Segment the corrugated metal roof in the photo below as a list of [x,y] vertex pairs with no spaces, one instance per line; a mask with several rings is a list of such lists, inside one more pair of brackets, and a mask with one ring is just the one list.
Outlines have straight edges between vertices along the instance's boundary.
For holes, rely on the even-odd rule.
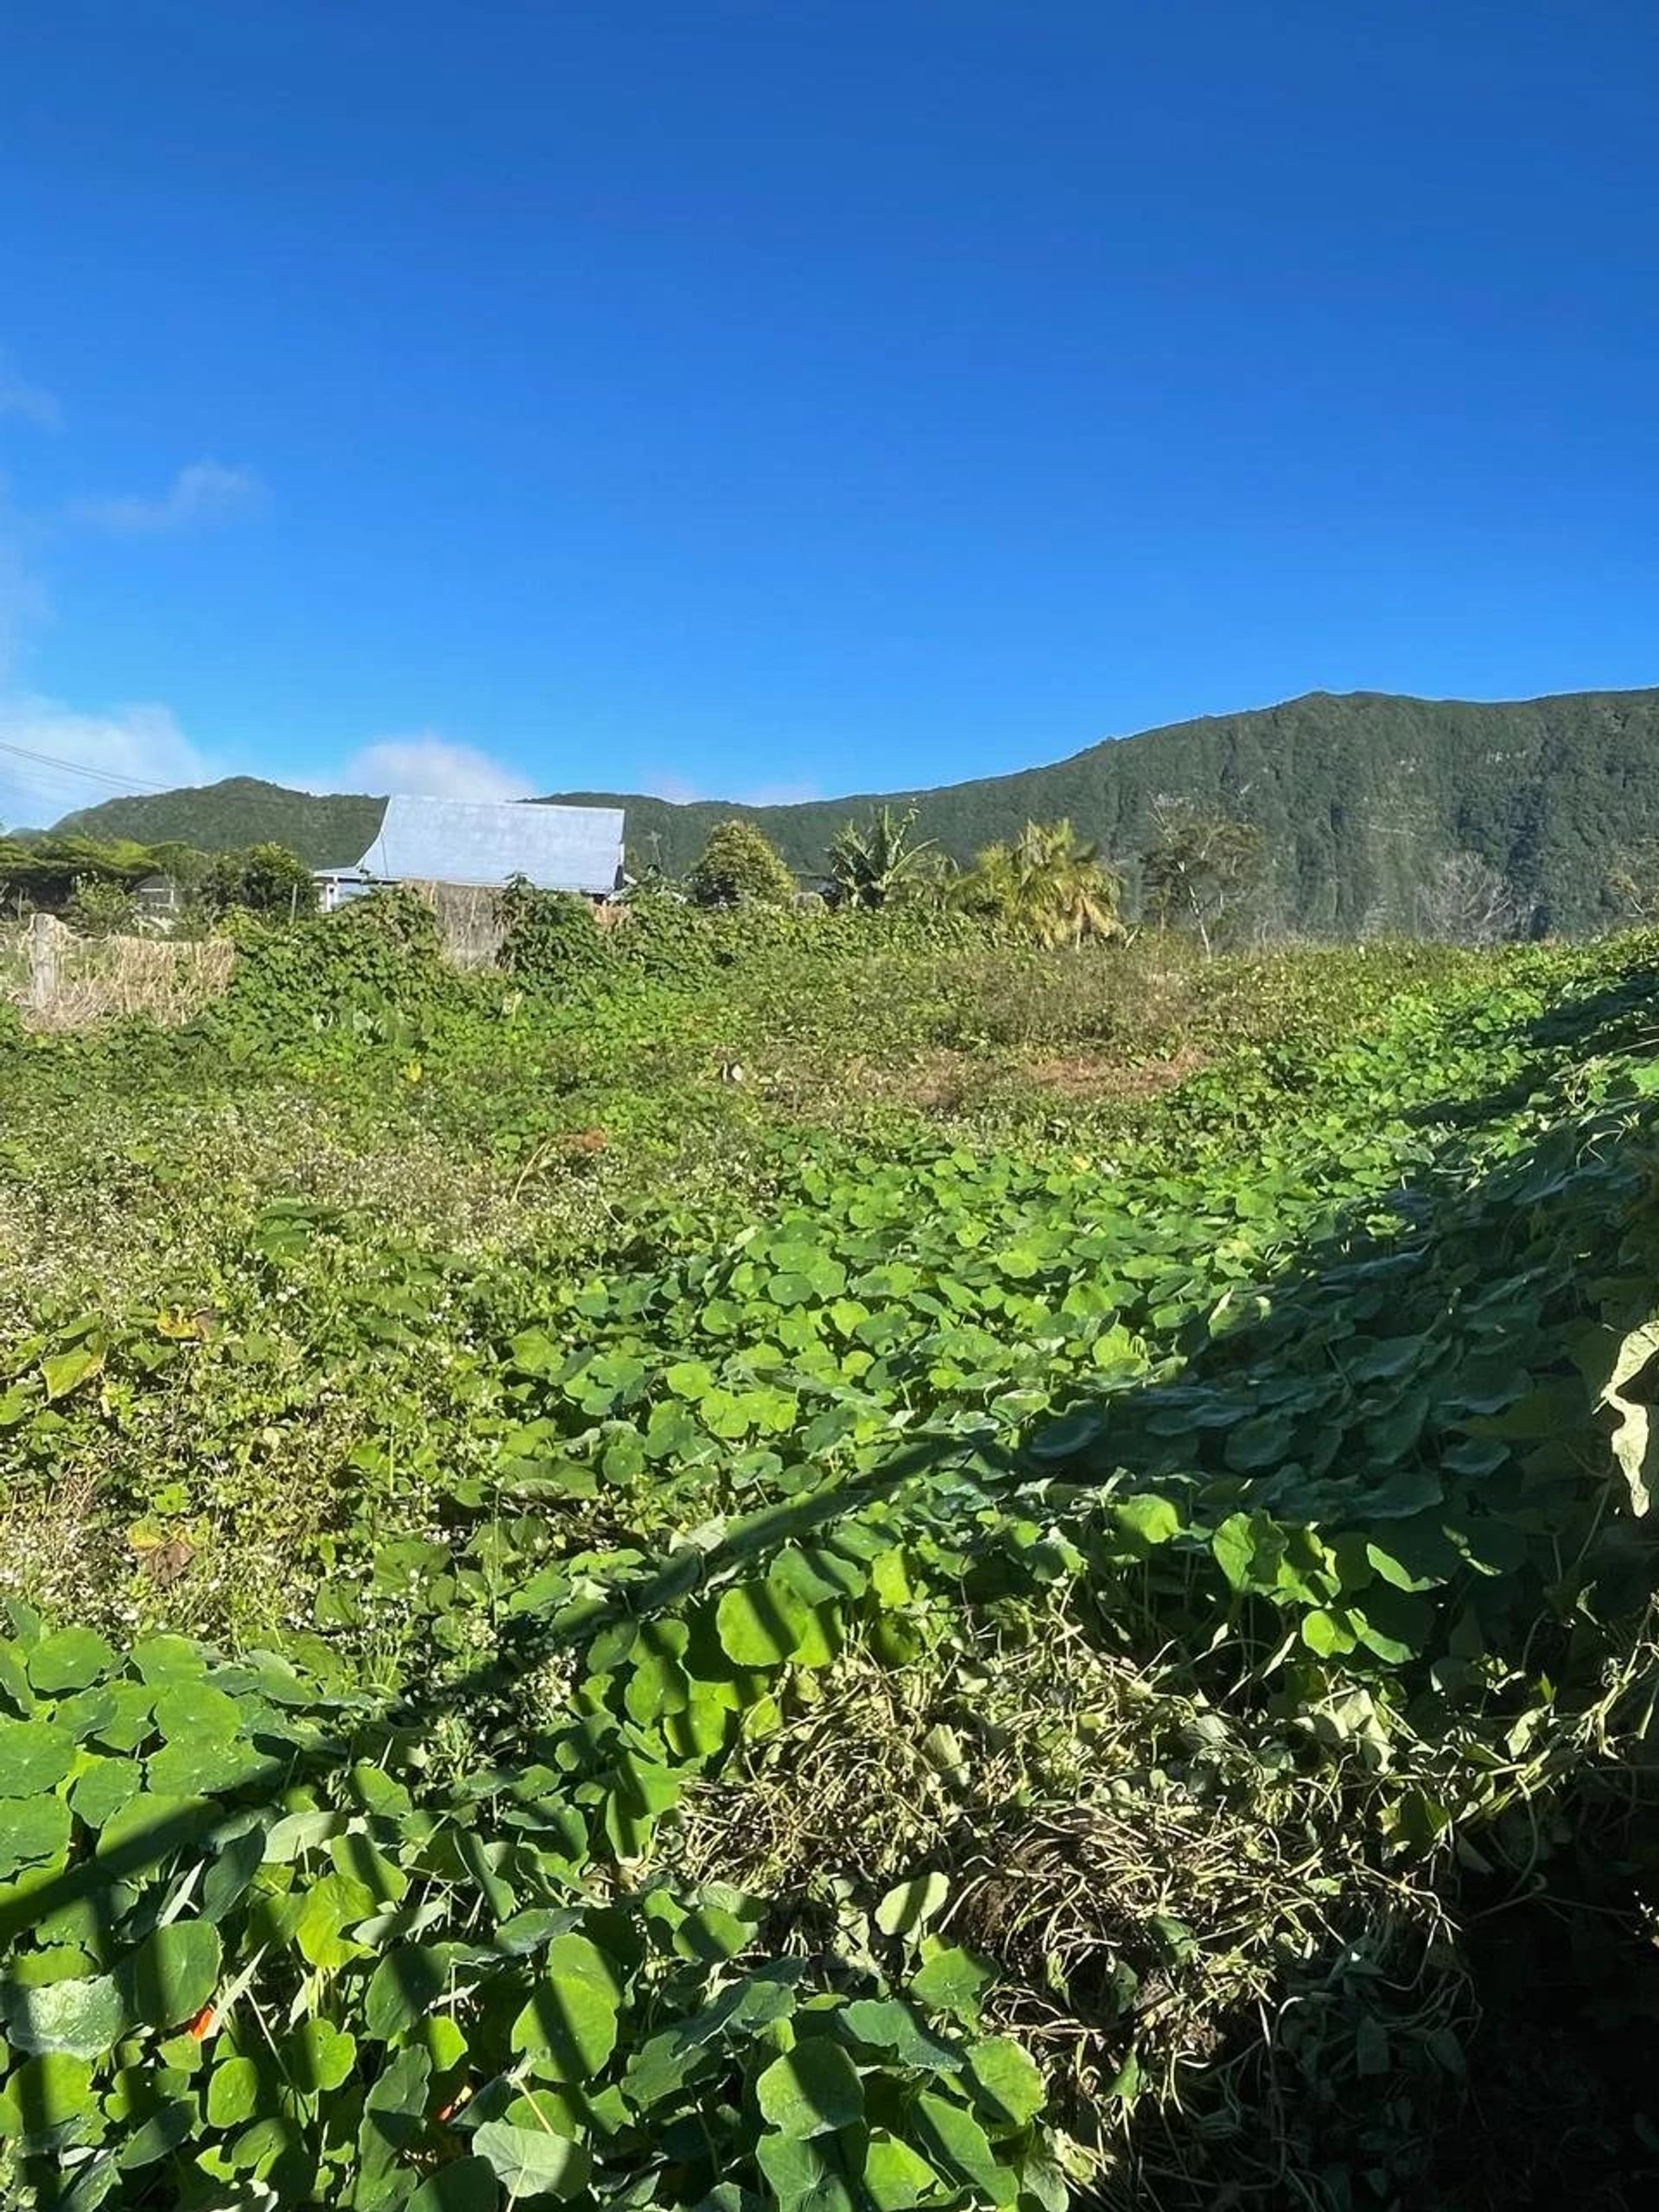
[[498,886],[519,874],[538,887],[606,894],[614,890],[622,861],[625,813],[620,809],[516,803],[468,803],[396,795],[389,798],[379,831],[358,864],[360,873],[383,880]]

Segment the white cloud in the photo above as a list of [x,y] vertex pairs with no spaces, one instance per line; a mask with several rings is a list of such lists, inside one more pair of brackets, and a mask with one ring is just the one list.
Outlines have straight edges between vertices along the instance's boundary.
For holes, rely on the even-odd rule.
[[43,429],[56,430],[61,427],[62,411],[56,396],[43,388],[29,384],[11,369],[5,353],[0,352],[0,416],[14,416]]
[[520,775],[474,747],[448,741],[433,732],[421,732],[405,737],[387,739],[362,748],[347,764],[340,788],[462,800],[505,801],[529,797],[533,787]]
[[0,696],[0,822],[16,826],[42,826],[69,812],[131,792],[134,786],[164,787],[210,781],[219,771],[182,733],[170,710],[160,704],[134,704],[100,713],[84,713],[46,697],[15,693]]
[[227,467],[208,458],[182,467],[163,493],[155,499],[125,496],[77,501],[71,511],[79,519],[121,535],[156,534],[224,523],[257,512],[264,505],[264,486],[256,472],[245,466]]

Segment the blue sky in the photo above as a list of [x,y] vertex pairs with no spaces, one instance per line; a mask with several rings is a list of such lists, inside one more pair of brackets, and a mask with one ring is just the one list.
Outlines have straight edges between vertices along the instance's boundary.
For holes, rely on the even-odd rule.
[[[246,772],[328,786],[497,791],[599,785],[768,797],[951,779],[1059,757],[1106,735],[1326,687],[1491,696],[1659,682],[1659,162],[1652,125],[1659,15],[1645,0],[556,0],[552,2],[60,0],[8,11],[0,142],[0,742],[150,784]],[[0,755],[0,819],[39,821],[112,787]]]

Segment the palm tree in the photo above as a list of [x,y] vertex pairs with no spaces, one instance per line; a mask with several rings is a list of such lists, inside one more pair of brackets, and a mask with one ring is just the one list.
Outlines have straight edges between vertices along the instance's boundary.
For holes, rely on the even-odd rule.
[[828,849],[828,897],[832,904],[866,909],[880,908],[913,886],[925,872],[934,842],[912,836],[917,810],[913,806],[900,814],[886,804],[873,809],[864,826],[850,819],[835,836]]
[[1102,861],[1096,842],[1079,839],[1068,819],[1048,824],[1027,823],[1016,839],[986,848],[963,883],[962,899],[970,908],[993,915],[1044,946],[1077,945],[1090,938],[1107,939],[1122,934],[1117,911],[1122,887],[1116,876]]

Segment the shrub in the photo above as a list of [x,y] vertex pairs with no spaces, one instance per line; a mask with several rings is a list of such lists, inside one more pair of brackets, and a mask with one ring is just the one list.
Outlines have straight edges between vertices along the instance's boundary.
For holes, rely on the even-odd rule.
[[789,904],[796,895],[795,881],[778,853],[759,830],[744,820],[734,819],[713,830],[701,855],[686,878],[685,891],[695,904],[707,907]]
[[139,919],[132,893],[118,881],[92,877],[79,880],[63,913],[63,921],[82,936],[98,938],[137,932]]
[[307,863],[285,847],[270,842],[215,856],[202,878],[201,897],[211,910],[220,913],[234,910],[292,918],[315,912],[317,901],[316,886]]
[[505,933],[498,960],[502,969],[524,983],[557,982],[593,973],[607,965],[607,949],[589,902],[575,893],[540,889],[518,875],[505,887],[497,901],[497,918]]

